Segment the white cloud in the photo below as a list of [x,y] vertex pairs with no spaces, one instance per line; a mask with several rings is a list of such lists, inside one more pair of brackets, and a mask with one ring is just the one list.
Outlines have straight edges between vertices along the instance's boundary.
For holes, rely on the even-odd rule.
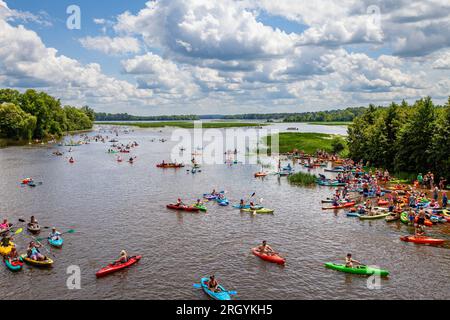
[[445,69],[450,70],[450,50],[444,52],[440,52],[436,57],[436,59],[432,65],[433,68],[436,69]]
[[140,46],[139,42],[136,38],[130,37],[112,37],[104,36],[92,37],[88,36],[79,40],[83,47],[87,49],[94,50],[102,52],[106,54],[116,55],[130,53],[138,53],[140,50]]

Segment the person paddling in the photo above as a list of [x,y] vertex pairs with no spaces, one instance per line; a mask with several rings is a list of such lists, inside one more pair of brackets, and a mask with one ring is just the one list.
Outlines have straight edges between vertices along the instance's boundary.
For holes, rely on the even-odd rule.
[[355,267],[354,266],[354,264],[362,265],[363,264],[356,260],[355,260],[352,258],[352,254],[350,253],[348,253],[345,259],[345,266],[351,268]]
[[35,261],[42,261],[46,260],[46,257],[39,252],[39,248],[43,246],[39,244],[37,244],[33,241],[31,241],[27,249],[27,257]]
[[119,259],[113,264],[120,264],[128,262],[129,258],[127,252],[124,250],[123,249],[120,253]]
[[269,246],[265,240],[261,243],[263,244],[257,248],[258,252],[260,252],[262,254],[271,255],[275,254],[275,252],[272,247]]
[[11,265],[14,262],[19,261],[19,256],[16,248],[14,247],[13,247],[10,252],[6,257],[5,255],[5,260],[7,260]]
[[208,289],[214,292],[220,292],[219,284],[215,278],[215,277],[216,276],[212,275],[207,283]]
[[54,240],[59,240],[61,235],[61,233],[57,231],[55,227],[53,227],[51,232],[48,237],[50,239],[56,241]]

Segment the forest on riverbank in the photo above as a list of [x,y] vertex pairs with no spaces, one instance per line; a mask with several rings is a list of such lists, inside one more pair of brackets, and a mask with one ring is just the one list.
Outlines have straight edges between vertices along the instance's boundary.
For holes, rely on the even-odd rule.
[[21,93],[19,91],[10,89],[0,89],[0,138],[20,140],[42,139],[50,137],[54,138],[62,136],[66,132],[91,129],[95,119],[95,115],[93,110],[86,106],[79,108],[67,105],[62,106],[60,100],[53,97],[44,92],[38,92],[31,89]]
[[347,141],[350,156],[353,160],[368,162],[372,166],[386,168],[392,172],[416,174],[420,172],[430,171],[439,176],[450,179],[450,98],[445,106],[435,106],[431,98],[427,97],[419,100],[411,105],[404,101],[400,104],[392,103],[388,108],[378,108],[371,104],[361,116],[355,118],[349,127]]

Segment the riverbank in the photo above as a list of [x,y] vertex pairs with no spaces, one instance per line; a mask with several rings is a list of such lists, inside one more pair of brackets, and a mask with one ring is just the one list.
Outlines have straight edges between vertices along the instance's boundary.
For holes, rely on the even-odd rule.
[[[291,152],[296,149],[300,151],[303,151],[308,154],[314,154],[318,150],[323,150],[329,152],[333,152],[333,141],[339,138],[344,145],[344,150],[339,153],[343,154],[347,154],[347,147],[344,139],[343,139],[338,135],[327,134],[321,133],[297,133],[299,132],[291,133],[282,133],[278,134],[279,144],[279,153],[286,153]],[[268,152],[270,153],[270,147],[273,135],[264,138],[263,141],[269,148]]]
[[[132,126],[142,128],[152,128],[175,127],[189,129],[194,129],[194,122],[182,121],[165,121],[163,122],[96,122],[95,125]],[[224,128],[247,127],[254,127],[267,126],[267,123],[251,123],[229,122],[203,122],[201,127],[205,129],[216,128]]]
[[352,124],[354,122],[350,121],[341,121],[343,122],[337,121],[333,121],[335,122],[307,122],[307,124],[314,125],[318,125],[335,126],[348,126]]

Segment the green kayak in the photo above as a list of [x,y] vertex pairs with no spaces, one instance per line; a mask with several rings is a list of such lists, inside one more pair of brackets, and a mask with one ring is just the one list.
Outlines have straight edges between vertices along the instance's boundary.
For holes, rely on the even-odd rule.
[[371,215],[373,216],[367,215],[361,215],[359,218],[362,220],[366,220],[377,219],[384,218],[390,215],[390,213],[380,213],[382,214]]
[[350,273],[364,275],[369,275],[378,274],[383,277],[385,277],[389,275],[389,271],[380,269],[372,268],[368,266],[364,266],[346,267],[345,265],[341,264],[336,264],[330,262],[326,263],[325,262],[325,267],[335,270],[347,273]]
[[256,209],[256,210],[248,208],[249,209],[241,209],[242,212],[251,212],[251,213],[255,212],[261,214],[270,214],[274,212],[274,210],[272,209],[264,208]]
[[208,211],[207,210],[206,206],[202,205],[194,204],[193,207],[197,208],[201,211],[204,212]]

